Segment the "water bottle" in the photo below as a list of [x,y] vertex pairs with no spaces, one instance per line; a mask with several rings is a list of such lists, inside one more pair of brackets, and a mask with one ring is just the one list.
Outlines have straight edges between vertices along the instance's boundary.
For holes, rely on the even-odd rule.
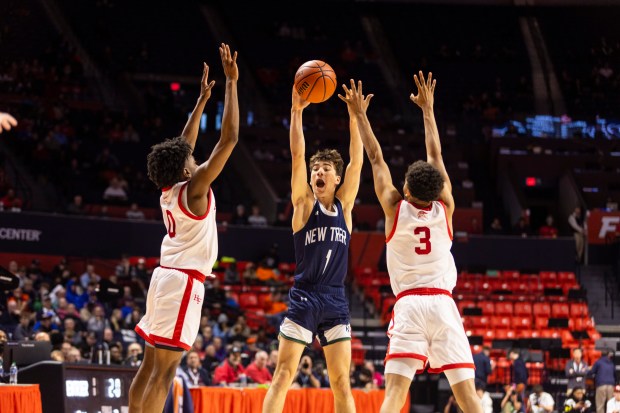
[[17,381],[18,369],[15,363],[16,362],[13,362],[10,368],[10,384],[15,385],[17,384]]
[[242,387],[246,387],[247,385],[247,376],[243,373],[239,375],[240,386]]

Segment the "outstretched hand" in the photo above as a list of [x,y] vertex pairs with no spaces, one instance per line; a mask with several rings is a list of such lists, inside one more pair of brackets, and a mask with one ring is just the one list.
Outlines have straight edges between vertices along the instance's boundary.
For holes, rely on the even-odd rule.
[[203,62],[203,73],[201,81],[201,90],[200,94],[201,98],[207,100],[210,98],[212,89],[216,81],[213,80],[209,82],[208,78],[209,70],[209,66]]
[[227,79],[234,80],[238,80],[239,75],[236,61],[237,59],[237,53],[235,50],[234,54],[231,53],[229,45],[222,43],[219,49],[220,54],[225,75]]
[[296,90],[294,86],[293,85],[292,94],[292,109],[297,110],[302,110],[311,104],[307,101],[302,98]]
[[344,92],[344,96],[338,93],[338,96],[342,101],[346,103],[350,115],[357,113],[365,113],[369,105],[370,101],[374,95],[370,94],[365,97],[362,92],[362,80],[358,81],[357,88],[354,80],[350,78],[351,89],[347,88],[344,84],[342,85]]
[[1,134],[3,130],[9,131],[12,127],[16,127],[17,126],[17,122],[15,118],[9,114],[8,113],[0,112],[0,132]]
[[436,84],[436,80],[432,80],[432,72],[429,72],[428,79],[425,80],[424,76],[422,71],[419,71],[419,79],[417,75],[414,75],[414,81],[417,87],[418,92],[417,96],[411,93],[410,97],[411,101],[418,105],[422,110],[432,109],[434,102],[434,93]]

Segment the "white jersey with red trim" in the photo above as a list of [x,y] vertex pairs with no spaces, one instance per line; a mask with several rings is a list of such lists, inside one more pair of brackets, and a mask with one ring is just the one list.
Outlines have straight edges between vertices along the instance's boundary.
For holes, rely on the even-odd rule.
[[187,200],[187,186],[189,182],[181,182],[163,191],[160,200],[162,214],[167,231],[161,246],[160,265],[164,267],[197,270],[206,276],[210,276],[218,254],[217,228],[215,213],[215,197],[210,189],[208,195],[209,199],[206,213],[201,216],[196,216],[189,210]]
[[447,213],[443,202],[435,201],[425,208],[419,208],[403,199],[398,205],[392,230],[386,241],[387,245],[386,260],[393,292],[396,296],[401,292],[415,288],[437,288],[452,291],[456,284],[457,272],[453,257],[450,250],[452,245],[452,234],[448,224]]

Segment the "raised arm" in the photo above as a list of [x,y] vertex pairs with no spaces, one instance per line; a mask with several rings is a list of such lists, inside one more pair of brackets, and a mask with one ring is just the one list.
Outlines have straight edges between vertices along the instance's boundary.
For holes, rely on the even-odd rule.
[[342,96],[341,99],[345,100],[355,114],[357,119],[359,133],[372,167],[375,191],[386,216],[386,234],[391,228],[396,210],[397,204],[403,199],[398,190],[394,187],[389,169],[383,158],[382,150],[374,134],[366,113],[369,101],[372,96],[364,97],[361,90],[361,82],[358,83],[359,87],[356,87],[354,82],[352,82],[350,95]]
[[[363,146],[357,123],[357,118],[346,98],[341,95],[337,96],[347,104],[349,118],[350,140],[349,153],[350,159],[346,171],[343,183],[339,189],[336,196],[341,200],[345,213],[349,218],[359,190],[361,170],[363,163]],[[344,94],[350,97],[352,92],[343,84]],[[373,95],[371,94],[363,101],[367,107]],[[352,223],[346,222],[351,230]],[[354,82],[351,78],[351,84],[354,88]],[[361,92],[361,82],[359,82],[360,94]]]
[[410,99],[422,109],[424,121],[425,135],[425,141],[427,153],[427,162],[438,169],[444,179],[444,187],[439,198],[446,206],[450,219],[454,210],[454,200],[452,194],[452,186],[443,161],[440,140],[437,125],[435,120],[433,107],[434,101],[434,93],[436,84],[436,80],[432,80],[432,74],[430,72],[426,81],[421,70],[418,76],[414,74],[414,80],[418,90],[418,95],[411,94]]
[[[208,192],[212,183],[221,172],[238,140],[239,128],[239,113],[237,91],[238,70],[236,62],[237,52],[232,55],[228,45],[222,44],[219,49],[226,80],[225,99],[220,138],[207,161],[201,164],[197,169],[191,180],[188,190],[188,200],[190,209],[194,212],[206,211],[208,200],[205,196]],[[191,136],[192,127],[186,129]]]
[[208,82],[209,66],[203,62],[203,73],[201,81],[201,88],[200,95],[194,108],[182,132],[181,136],[183,136],[189,144],[193,151],[197,138],[200,124],[200,120],[205,106],[211,95],[212,89],[215,83],[215,81]]
[[303,109],[307,107],[309,103],[301,98],[293,87],[292,94],[292,100],[290,130],[290,144],[292,164],[291,191],[291,200],[294,208],[292,220],[292,228],[294,232],[301,230],[305,224],[311,211],[313,203],[313,193],[308,183],[307,174],[307,168],[305,158],[305,143],[303,131],[302,115]]

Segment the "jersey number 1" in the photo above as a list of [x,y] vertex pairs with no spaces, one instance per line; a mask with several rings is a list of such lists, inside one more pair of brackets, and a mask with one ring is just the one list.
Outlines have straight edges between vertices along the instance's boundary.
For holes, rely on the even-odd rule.
[[176,224],[173,216],[170,210],[166,210],[166,215],[168,226],[168,234],[170,238],[174,238],[176,234]]
[[415,236],[421,234],[419,241],[422,246],[415,247],[414,251],[420,255],[425,255],[431,253],[430,230],[428,227],[417,227],[414,231]]

